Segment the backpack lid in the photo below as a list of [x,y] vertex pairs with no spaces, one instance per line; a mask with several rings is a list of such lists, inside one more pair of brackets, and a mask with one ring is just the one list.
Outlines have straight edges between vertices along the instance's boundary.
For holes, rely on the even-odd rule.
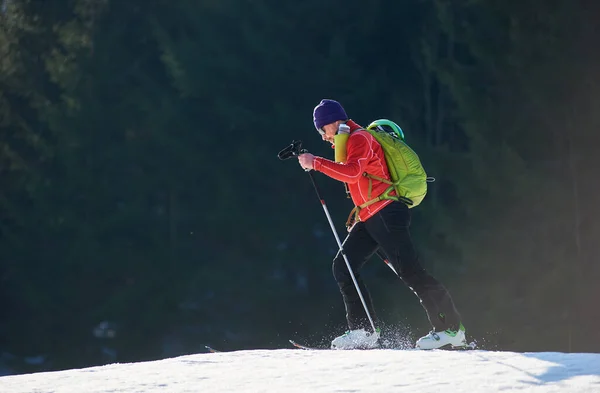
[[377,130],[385,132],[404,141],[404,134],[400,126],[399,126],[394,122],[387,119],[378,119],[369,124],[367,127],[368,130]]

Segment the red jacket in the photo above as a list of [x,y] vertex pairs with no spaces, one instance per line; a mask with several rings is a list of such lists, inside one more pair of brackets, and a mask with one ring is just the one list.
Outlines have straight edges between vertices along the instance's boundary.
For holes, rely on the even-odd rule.
[[[378,196],[388,188],[388,184],[372,179],[371,194],[369,198],[369,178],[362,175],[366,172],[388,180],[391,180],[381,145],[366,131],[350,119],[346,124],[350,127],[351,133],[347,141],[347,158],[345,163],[339,163],[320,157],[316,157],[313,164],[314,170],[319,171],[334,179],[347,183],[351,197],[355,205],[358,206]],[[370,205],[360,210],[359,215],[360,221],[366,221],[385,206],[392,202],[392,200],[383,200]]]

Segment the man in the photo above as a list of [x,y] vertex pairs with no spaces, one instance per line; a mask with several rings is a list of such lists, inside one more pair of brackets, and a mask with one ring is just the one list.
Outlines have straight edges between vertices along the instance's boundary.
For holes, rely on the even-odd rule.
[[[461,347],[466,345],[464,328],[450,295],[444,286],[424,270],[420,263],[409,233],[410,217],[409,208],[405,203],[390,199],[384,199],[359,209],[358,219],[351,228],[343,244],[343,248],[371,317],[376,320],[370,295],[360,276],[360,270],[368,259],[376,252],[383,252],[404,283],[410,287],[419,299],[427,314],[433,330],[418,340],[416,346],[422,349],[432,349],[446,346]],[[306,170],[315,170],[346,184],[354,204],[360,206],[384,192],[390,186],[375,177],[391,180],[382,147],[371,134],[349,118],[341,104],[334,100],[324,99],[314,108],[313,117],[314,125],[324,140],[333,144],[337,133],[349,131],[344,162],[336,162],[307,153],[298,156],[299,164]],[[378,346],[379,332],[372,332],[367,315],[341,252],[338,252],[333,262],[333,274],[338,284],[345,304],[347,321],[349,330],[332,341],[332,348],[341,349],[372,348]],[[375,176],[365,177],[364,172]]]

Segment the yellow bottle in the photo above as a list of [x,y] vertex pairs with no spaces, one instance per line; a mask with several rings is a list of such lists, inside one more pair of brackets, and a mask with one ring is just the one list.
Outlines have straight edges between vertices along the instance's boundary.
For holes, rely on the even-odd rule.
[[335,156],[335,162],[342,163],[346,161],[347,153],[346,145],[350,134],[349,135],[350,128],[345,124],[340,124],[338,129],[338,133],[334,136]]

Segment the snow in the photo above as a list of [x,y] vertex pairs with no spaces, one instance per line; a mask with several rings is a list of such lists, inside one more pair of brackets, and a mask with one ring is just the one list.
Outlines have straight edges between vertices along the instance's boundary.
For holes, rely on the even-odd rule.
[[80,369],[0,377],[0,393],[138,393],[279,392],[283,393],[300,392],[318,393],[347,392],[392,393],[397,392],[424,393],[443,392],[488,393],[492,392],[579,393],[600,393],[600,354],[542,352],[538,353],[495,352],[478,350],[466,351],[373,350],[365,351],[348,351],[281,349],[277,350],[248,350],[190,355],[156,361],[110,365]]

